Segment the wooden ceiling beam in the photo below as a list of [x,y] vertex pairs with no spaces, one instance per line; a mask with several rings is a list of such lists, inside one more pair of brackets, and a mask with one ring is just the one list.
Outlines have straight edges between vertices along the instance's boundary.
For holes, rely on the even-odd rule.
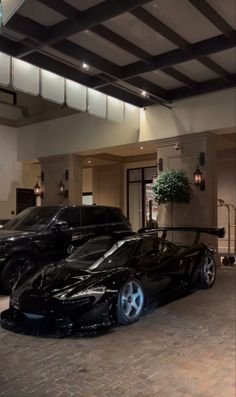
[[216,10],[205,0],[187,0],[206,18],[226,36],[229,40],[233,40],[233,29]]
[[151,0],[107,0],[103,2],[82,12],[77,16],[62,21],[48,29],[48,35],[47,40],[48,44],[58,41],[87,29],[90,29],[110,19],[118,16],[126,12],[132,11],[134,9],[142,5],[148,4]]

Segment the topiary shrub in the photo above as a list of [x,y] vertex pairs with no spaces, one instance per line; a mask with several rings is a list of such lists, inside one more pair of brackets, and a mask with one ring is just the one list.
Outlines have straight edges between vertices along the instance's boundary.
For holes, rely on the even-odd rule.
[[153,185],[153,190],[155,197],[155,201],[159,204],[176,203],[189,203],[191,199],[192,193],[192,189],[188,179],[186,171],[182,170],[171,170],[167,169],[167,170],[161,173],[156,179]]

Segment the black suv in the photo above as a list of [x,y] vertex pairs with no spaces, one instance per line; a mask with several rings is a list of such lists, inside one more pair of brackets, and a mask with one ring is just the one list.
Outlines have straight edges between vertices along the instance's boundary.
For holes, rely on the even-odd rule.
[[93,205],[91,206],[56,206],[30,207],[23,211],[5,225],[0,231],[0,284],[6,292],[10,291],[20,273],[36,264],[38,265],[59,260],[66,256],[68,251],[69,246],[78,246],[90,238],[102,234],[109,234],[114,232],[118,232],[132,233],[131,225],[122,213],[120,209],[111,207]]

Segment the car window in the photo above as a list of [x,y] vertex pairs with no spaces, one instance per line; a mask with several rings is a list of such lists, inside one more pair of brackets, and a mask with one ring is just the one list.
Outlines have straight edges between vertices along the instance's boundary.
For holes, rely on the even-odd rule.
[[58,211],[58,207],[30,207],[21,212],[15,217],[7,223],[4,229],[9,230],[35,231],[40,231],[44,229],[51,221]]
[[164,257],[163,258],[168,256],[173,255],[178,251],[178,248],[173,244],[165,240],[159,239],[159,244],[157,250],[158,253],[160,257]]
[[104,207],[93,206],[89,207],[90,206],[82,208],[82,212],[83,226],[87,226],[104,224],[107,223],[106,214],[106,208]]
[[137,255],[142,255],[146,253],[150,252],[154,250],[154,239],[151,237],[144,237],[141,241],[141,242],[138,249]]
[[116,268],[117,267],[122,267],[128,265],[129,260],[134,252],[137,245],[137,241],[135,240],[121,240],[117,242],[101,257],[101,258],[90,267],[90,270],[93,271],[112,269]]
[[108,208],[107,211],[107,219],[108,223],[113,223],[122,222],[126,221],[126,220],[120,209],[116,208]]
[[67,222],[68,226],[71,227],[77,227],[81,226],[81,213],[80,208],[66,208],[59,217],[58,220]]

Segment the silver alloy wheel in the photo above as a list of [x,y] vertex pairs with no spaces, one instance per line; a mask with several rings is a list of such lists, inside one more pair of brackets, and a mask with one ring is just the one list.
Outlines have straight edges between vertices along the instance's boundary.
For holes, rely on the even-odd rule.
[[215,262],[212,256],[211,255],[207,255],[204,260],[203,267],[203,275],[205,280],[209,287],[214,281],[216,275]]
[[139,317],[140,314],[143,308],[144,300],[144,296],[143,291],[139,283],[135,280],[131,280],[125,284],[122,290],[121,297],[121,308],[125,317],[130,320],[134,320]]

